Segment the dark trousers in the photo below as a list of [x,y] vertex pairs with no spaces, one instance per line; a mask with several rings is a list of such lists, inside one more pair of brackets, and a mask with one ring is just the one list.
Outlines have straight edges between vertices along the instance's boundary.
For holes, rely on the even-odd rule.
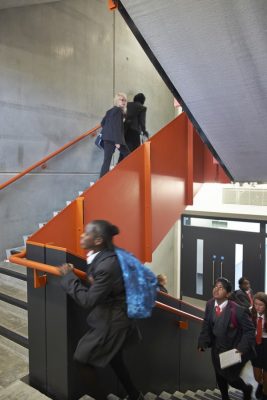
[[[105,140],[104,143],[104,158],[100,173],[100,177],[104,176],[109,171],[112,158],[112,156],[116,148],[115,143],[110,141]],[[129,153],[129,151],[128,147],[124,145],[120,145],[119,152],[120,150],[120,157],[119,161],[120,161],[126,157]]]
[[228,384],[237,389],[243,391],[245,394],[248,389],[248,385],[239,377],[232,381],[227,380],[222,376],[215,370],[216,378],[217,383],[220,391],[221,392],[222,400],[227,400],[229,399],[228,390]]
[[[132,152],[137,148],[140,146],[140,136],[139,132],[129,129],[125,132],[125,140],[130,152]],[[122,153],[121,152],[118,161],[119,163],[123,158]]]
[[130,375],[124,362],[122,349],[120,349],[118,353],[114,356],[110,363],[111,366],[119,380],[124,387],[129,397],[129,400],[134,400],[138,399],[140,393],[139,392],[134,385],[131,379]]

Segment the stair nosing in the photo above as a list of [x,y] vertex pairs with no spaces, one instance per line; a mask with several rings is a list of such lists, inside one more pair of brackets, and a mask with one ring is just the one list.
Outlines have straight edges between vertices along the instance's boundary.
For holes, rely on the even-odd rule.
[[28,349],[29,347],[29,339],[9,329],[4,327],[5,326],[0,325],[0,335],[1,335],[14,342]]
[[11,270],[3,267],[0,267],[0,273],[25,281],[27,281],[27,276],[28,275],[24,274],[14,271]]
[[22,300],[18,299],[15,298],[10,296],[3,293],[0,293],[0,300],[8,303],[23,309],[26,310],[28,310],[28,303]]

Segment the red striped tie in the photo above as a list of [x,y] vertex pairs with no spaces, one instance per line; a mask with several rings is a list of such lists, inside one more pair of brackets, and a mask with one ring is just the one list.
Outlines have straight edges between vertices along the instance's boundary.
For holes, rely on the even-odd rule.
[[257,327],[256,342],[257,344],[261,344],[262,342],[262,317],[258,317],[257,322]]
[[219,316],[221,312],[221,310],[219,306],[217,306],[219,305],[215,306],[215,310],[216,316]]

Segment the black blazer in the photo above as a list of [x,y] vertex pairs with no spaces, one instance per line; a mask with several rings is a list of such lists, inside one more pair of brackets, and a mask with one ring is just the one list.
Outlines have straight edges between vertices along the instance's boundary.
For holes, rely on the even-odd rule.
[[105,142],[105,140],[110,141],[115,143],[113,144],[120,144],[124,145],[126,144],[124,134],[123,113],[122,109],[116,106],[114,106],[114,107],[107,111],[105,116],[102,120],[101,122],[102,130],[102,137]]
[[[215,371],[230,383],[238,378],[244,365],[252,356],[255,343],[255,329],[248,311],[244,308],[229,300],[227,305],[215,322],[215,313],[214,308],[215,300],[213,298],[207,302],[203,324],[198,343],[198,347],[204,349],[211,346],[211,353],[212,361]],[[222,370],[220,366],[219,354],[225,351],[233,349],[234,347],[242,353],[241,359],[241,363],[236,364]]]
[[[220,352],[226,351],[231,349],[236,348],[243,353],[249,353],[254,346],[255,342],[255,329],[248,311],[244,308],[229,300],[227,305],[220,316],[220,322],[215,330],[214,325],[214,308],[215,300],[212,299],[207,302],[204,319],[201,332],[199,337],[198,346],[199,348],[215,347]],[[231,313],[234,313],[235,317],[231,316]]]
[[125,125],[126,129],[130,129],[135,131],[139,133],[139,134],[144,133],[142,134],[146,133],[146,112],[147,108],[140,103],[138,102],[128,102],[127,105],[127,111]]
[[94,280],[91,286],[80,280],[75,274],[71,272],[62,277],[61,284],[62,288],[73,298],[75,302],[88,311],[87,322],[89,327],[87,333],[80,339],[73,358],[82,363],[102,367],[106,366],[122,346],[129,333],[136,332],[134,322],[127,317],[125,291],[121,269],[116,254],[110,250],[102,250],[95,258],[88,268],[87,274]]
[[[234,292],[233,291],[232,297],[233,295],[232,300],[234,301],[241,306],[245,307],[246,308],[250,308],[251,306],[250,300],[247,294],[247,292],[241,289]],[[251,290],[250,292],[253,298],[253,293]]]

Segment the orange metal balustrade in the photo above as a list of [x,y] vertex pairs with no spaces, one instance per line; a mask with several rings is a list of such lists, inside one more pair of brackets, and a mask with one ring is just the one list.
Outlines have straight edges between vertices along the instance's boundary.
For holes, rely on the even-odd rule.
[[[46,279],[43,281],[39,279],[46,278],[46,275],[40,276],[37,275],[36,270],[51,274],[51,275],[60,276],[60,274],[57,268],[51,265],[48,265],[25,259],[26,252],[22,252],[18,255],[9,257],[12,262],[14,259],[17,264],[22,265],[35,270],[34,280],[35,282],[35,287],[37,288],[41,286],[46,283]],[[156,301],[155,306],[176,315],[184,318],[187,320],[193,320],[202,323],[203,319],[192,314],[183,311],[171,306],[165,304],[158,301]],[[86,273],[77,269],[74,269],[75,274],[81,279],[85,280],[87,276]],[[184,324],[184,321],[180,321],[181,323],[180,327],[183,329],[187,329],[187,324]]]
[[90,135],[94,136],[99,128],[100,128],[100,124],[94,128],[93,129],[88,131],[77,137],[60,148],[42,159],[31,166],[24,170],[7,181],[0,185],[0,190],[1,190],[18,180],[33,170],[39,167],[44,167],[46,164],[46,162],[63,152],[63,151],[77,143]]
[[[203,182],[229,182],[229,179],[219,165],[213,162],[213,157],[196,133],[184,112],[162,129],[147,142],[130,155],[111,171],[98,181],[43,227],[29,238],[28,244],[39,246],[43,246],[62,250],[81,257],[85,256],[84,251],[79,247],[80,236],[86,224],[94,219],[106,219],[119,226],[121,233],[116,237],[115,244],[125,248],[132,252],[143,261],[151,261],[153,252],[173,225],[177,221],[187,205],[193,203],[193,197]],[[12,255],[12,261],[16,263],[16,257]]]

